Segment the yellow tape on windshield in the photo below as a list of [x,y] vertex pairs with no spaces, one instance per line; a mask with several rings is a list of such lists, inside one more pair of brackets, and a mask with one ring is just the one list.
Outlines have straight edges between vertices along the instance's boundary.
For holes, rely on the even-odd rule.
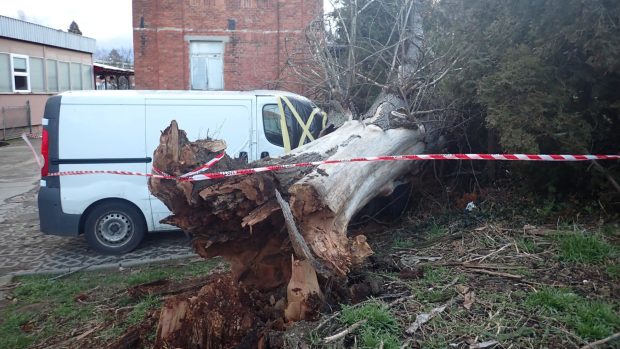
[[283,145],[286,153],[291,152],[291,142],[287,126],[284,108],[282,101],[289,107],[296,120],[302,128],[302,133],[297,147],[303,146],[307,138],[311,141],[316,140],[310,131],[310,127],[316,114],[321,114],[322,118],[322,129],[325,129],[327,121],[327,114],[318,108],[314,108],[307,121],[305,123],[288,98],[283,96],[277,98],[280,116],[280,123],[282,131]]
[[289,135],[288,130],[286,123],[285,114],[281,99],[280,96],[277,100],[280,116],[280,123],[283,141],[283,145],[285,150],[285,153],[289,153],[291,151],[291,147]]
[[313,111],[309,118],[307,123],[305,123],[291,103],[287,97],[283,96],[281,98],[291,110],[295,118],[301,127],[303,132],[300,139],[299,146],[303,145],[307,136],[310,141],[312,141],[315,139],[310,132],[309,128],[316,113],[316,110]]

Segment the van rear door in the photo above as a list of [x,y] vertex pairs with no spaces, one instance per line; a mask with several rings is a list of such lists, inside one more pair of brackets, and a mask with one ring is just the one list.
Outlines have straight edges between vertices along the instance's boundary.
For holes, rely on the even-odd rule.
[[[158,145],[161,132],[169,125],[172,120],[176,120],[180,128],[186,132],[190,141],[207,138],[222,139],[226,141],[228,155],[234,158],[238,157],[243,153],[247,155],[249,161],[255,160],[252,135],[253,105],[253,99],[249,97],[245,99],[146,99],[146,144],[147,154],[152,155]],[[159,223],[160,220],[168,216],[170,212],[161,201],[151,195],[151,206],[154,226],[156,230],[174,229],[174,227]],[[148,173],[152,168],[152,164],[148,164]]]
[[[151,154],[146,154],[144,135],[141,131],[144,124],[144,107],[140,101],[134,98],[123,99],[81,98],[68,94],[62,96],[62,105],[60,111],[58,137],[58,159],[50,158],[51,165],[58,165],[58,171],[107,170],[142,172],[146,170],[146,165],[150,160]],[[93,203],[105,198],[118,198],[128,200],[137,206],[148,217],[149,208],[148,191],[145,177],[137,176],[117,176],[102,174],[83,176],[60,176],[61,202],[63,212],[70,214],[83,214],[85,209]]]

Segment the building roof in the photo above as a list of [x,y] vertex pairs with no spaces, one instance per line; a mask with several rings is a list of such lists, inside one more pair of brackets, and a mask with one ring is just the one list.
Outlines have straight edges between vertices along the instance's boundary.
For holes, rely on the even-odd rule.
[[0,15],[0,37],[3,37],[46,45],[78,51],[94,54],[95,50],[96,40],[85,36],[74,34],[32,23]]
[[93,65],[95,74],[123,75],[128,76],[134,75],[134,71],[133,69],[129,69],[121,68],[96,62],[94,62]]

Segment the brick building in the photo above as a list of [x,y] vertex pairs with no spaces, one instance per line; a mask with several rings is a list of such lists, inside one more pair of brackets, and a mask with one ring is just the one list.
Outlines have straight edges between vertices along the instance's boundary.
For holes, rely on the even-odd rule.
[[225,90],[239,90],[277,88],[303,92],[300,86],[295,84],[295,79],[286,68],[287,59],[292,52],[298,52],[305,42],[303,30],[323,12],[323,0],[133,0],[133,15],[136,89]]

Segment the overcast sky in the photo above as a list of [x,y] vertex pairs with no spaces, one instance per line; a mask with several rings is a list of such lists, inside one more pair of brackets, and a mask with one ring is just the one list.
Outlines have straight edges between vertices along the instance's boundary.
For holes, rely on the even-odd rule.
[[[14,0],[0,0],[0,14],[9,17],[22,19],[56,29],[68,30],[71,22],[75,20],[84,36],[96,39],[98,49],[129,48],[133,47],[132,36],[132,0]],[[329,1],[325,1],[325,9],[329,11],[332,8]]]
[[0,15],[21,19],[53,28],[67,31],[72,21],[77,23],[84,36],[96,39],[98,48],[102,48],[108,50],[114,48],[129,48],[133,47],[132,38],[132,17],[131,0],[45,0],[0,0]]

